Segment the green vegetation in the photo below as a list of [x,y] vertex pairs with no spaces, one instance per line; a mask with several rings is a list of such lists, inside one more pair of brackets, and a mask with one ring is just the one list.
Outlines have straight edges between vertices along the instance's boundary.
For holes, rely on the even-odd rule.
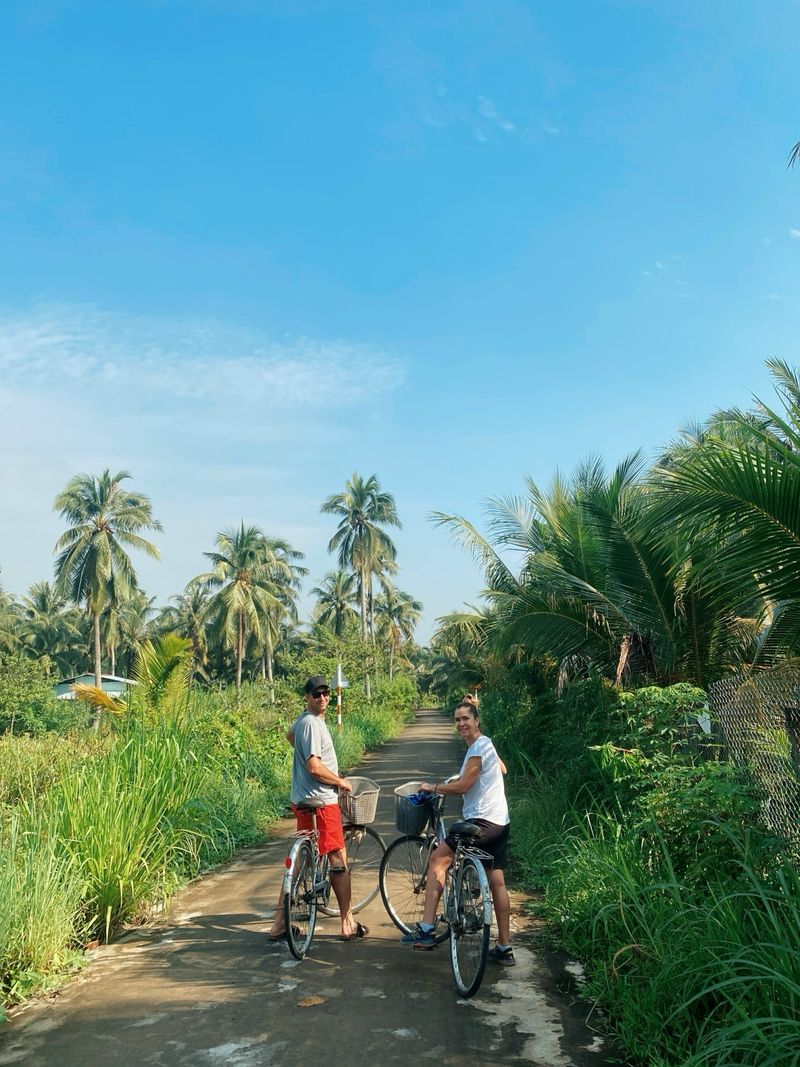
[[[79,948],[95,938],[104,939],[122,923],[142,921],[192,876],[230,856],[236,848],[262,839],[269,825],[285,809],[292,753],[283,736],[302,705],[296,686],[283,682],[274,702],[267,683],[246,683],[237,699],[236,690],[181,692],[179,662],[160,670],[151,651],[150,685],[138,690],[104,734],[7,738],[0,741],[0,990],[6,1004],[45,987],[80,959]],[[416,688],[406,676],[379,682],[371,704],[357,687],[348,696],[345,726],[334,734],[342,768],[354,765],[368,747],[375,747],[398,732],[416,702]]]
[[[524,496],[490,501],[488,537],[462,516],[434,516],[485,568],[483,604],[442,619],[420,677],[445,700],[476,687],[481,691],[483,724],[513,771],[513,851],[523,883],[543,891],[540,908],[551,939],[585,963],[588,993],[606,1009],[611,1027],[633,1062],[653,1067],[779,1067],[800,1062],[800,861],[795,819],[783,820],[790,841],[769,832],[762,821],[763,797],[777,782],[759,761],[778,754],[786,764],[795,759],[796,739],[780,721],[749,720],[735,766],[707,709],[706,688],[723,677],[743,674],[741,715],[761,673],[796,670],[800,617],[800,378],[785,363],[770,362],[782,411],[758,402],[753,410],[719,412],[703,427],[686,430],[650,470],[636,454],[607,476],[598,460],[585,463],[570,480],[558,474],[547,491],[529,482]],[[798,794],[798,784],[781,781],[780,805]]]
[[[393,499],[374,478],[353,477],[338,499],[351,501],[341,523],[355,522],[336,583],[349,610],[330,604],[320,589],[309,628],[300,628],[297,608],[303,556],[286,541],[243,523],[218,534],[209,572],[197,576],[160,612],[141,588],[128,549],[158,555],[141,533],[161,530],[147,497],[122,488],[129,474],[77,475],[54,503],[69,525],[57,544],[56,583],[38,582],[19,603],[0,590],[0,1007],[60,981],[65,972],[81,964],[85,944],[108,938],[121,924],[145,921],[179,886],[248,843],[259,841],[286,806],[292,756],[284,735],[303,707],[302,686],[309,674],[332,676],[339,663],[348,679],[343,727],[332,731],[343,771],[400,730],[418,700],[412,662],[417,655],[412,636],[421,605],[391,584],[396,552],[380,524],[399,525]],[[100,687],[103,666],[114,674],[118,664],[134,682],[122,701]],[[76,700],[56,700],[52,684],[60,677],[90,672],[98,684],[73,686]],[[364,609],[360,619],[349,603],[358,596]],[[372,599],[372,578],[378,579],[383,595]]]

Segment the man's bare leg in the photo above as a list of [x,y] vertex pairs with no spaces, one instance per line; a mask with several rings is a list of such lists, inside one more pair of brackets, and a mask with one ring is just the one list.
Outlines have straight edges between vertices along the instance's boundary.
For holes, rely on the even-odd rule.
[[351,880],[349,871],[346,864],[346,853],[343,848],[329,853],[331,884],[339,906],[341,921],[341,931],[343,937],[352,937],[357,931],[357,922],[353,915],[351,908]]

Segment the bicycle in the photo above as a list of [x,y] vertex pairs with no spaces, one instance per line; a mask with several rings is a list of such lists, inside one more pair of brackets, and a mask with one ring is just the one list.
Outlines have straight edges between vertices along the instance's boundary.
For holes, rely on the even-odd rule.
[[[316,812],[325,803],[311,801],[297,808],[312,812],[312,830],[298,832],[285,862],[286,870],[283,883],[286,938],[292,955],[300,961],[310,951],[319,909],[327,916],[340,916],[340,909],[331,885],[329,857],[319,855]],[[368,905],[378,893],[378,871],[386,846],[380,835],[364,822],[347,822],[343,827],[348,870],[351,876],[352,910],[355,914]],[[351,798],[349,794],[341,794],[340,802],[348,796],[351,812],[355,801],[355,815],[363,819],[368,812],[358,812],[359,797]],[[370,818],[374,818],[374,806]]]
[[[473,996],[480,987],[487,963],[492,915],[491,895],[484,864],[493,862],[490,855],[469,843],[480,830],[469,821],[458,821],[449,828],[456,841],[455,858],[446,874],[440,914],[436,918],[433,935],[436,942],[441,943],[449,938],[451,967],[456,988],[464,999]],[[396,790],[398,801],[398,828],[402,830],[418,826],[420,832],[403,834],[388,846],[380,864],[379,883],[383,903],[394,924],[405,933],[410,933],[415,925],[422,920],[429,859],[434,847],[445,838],[443,796],[436,796],[412,813],[401,805],[404,796]]]

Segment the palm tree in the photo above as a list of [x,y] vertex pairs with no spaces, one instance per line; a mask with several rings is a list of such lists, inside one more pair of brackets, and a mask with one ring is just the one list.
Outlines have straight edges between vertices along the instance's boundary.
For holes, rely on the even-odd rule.
[[[750,581],[749,618],[729,612],[703,581],[703,569],[711,557],[721,573],[728,563],[674,523],[656,521],[652,489],[643,482],[641,457],[633,455],[606,479],[599,461],[583,464],[570,485],[558,476],[547,493],[528,481],[528,498],[492,501],[489,507],[492,542],[459,516],[436,515],[435,522],[447,525],[484,565],[487,585],[485,595],[492,607],[485,620],[491,648],[504,655],[556,657],[560,675],[592,665],[620,684],[624,677],[637,676],[662,683],[685,679],[704,684],[742,657],[755,632],[756,585]],[[520,570],[512,570],[508,550],[522,551]]]
[[152,618],[154,609],[155,597],[148,597],[143,591],[137,591],[120,606],[116,613],[118,650],[120,660],[124,659],[126,677],[130,677],[133,667],[143,648],[154,637],[154,623]]
[[175,604],[162,610],[156,622],[156,627],[161,634],[172,632],[190,640],[193,652],[194,671],[205,678],[209,655],[207,627],[208,627],[210,598],[207,585],[192,579],[185,587],[183,592],[170,598]]
[[18,633],[19,609],[13,598],[0,587],[0,651],[10,651],[18,647],[20,638]]
[[779,638],[785,651],[795,651],[800,643],[800,376],[781,360],[768,361],[784,411],[777,411],[758,400],[754,412],[731,411],[718,413],[703,438],[656,468],[653,478],[657,520],[683,531],[685,537],[708,546],[703,577],[705,585],[737,615],[750,614],[754,591],[763,599],[768,633],[759,639],[759,654],[764,654],[764,637],[774,647]]
[[[321,512],[339,516],[339,525],[328,546],[329,552],[337,552],[340,569],[353,569],[358,575],[361,633],[362,640],[366,641],[368,624],[368,603],[371,596],[372,576],[377,561],[394,562],[396,557],[395,545],[382,527],[387,525],[401,527],[394,498],[382,490],[375,474],[364,480],[354,471],[343,492],[330,496],[321,506]],[[370,678],[367,672],[364,686],[370,699]]]
[[71,524],[55,545],[58,556],[55,564],[56,590],[78,604],[84,605],[93,622],[95,684],[100,689],[102,672],[100,618],[109,601],[128,598],[137,587],[136,572],[125,549],[138,549],[154,559],[159,559],[158,549],[141,535],[141,530],[162,532],[162,524],[153,518],[151,502],[147,496],[125,490],[120,484],[132,476],[124,470],[112,475],[107,468],[99,477],[83,474],[74,476],[54,501],[54,509]]
[[314,620],[332,631],[337,638],[342,638],[350,621],[358,618],[354,605],[357,601],[357,577],[355,573],[338,570],[327,573],[321,585],[313,588],[311,592],[317,601],[313,614]]
[[382,595],[376,598],[375,611],[378,621],[378,628],[389,649],[389,681],[393,679],[394,656],[401,651],[403,645],[413,637],[414,628],[419,620],[422,609],[422,604],[406,593],[398,590],[387,581],[384,585]]
[[257,644],[262,666],[262,677],[268,680],[271,698],[274,703],[274,653],[281,636],[283,622],[298,623],[297,599],[301,586],[301,579],[309,572],[298,562],[305,557],[303,553],[293,548],[284,538],[264,537],[265,560],[274,589],[276,603],[266,611],[263,621],[262,638]]
[[247,641],[251,635],[259,643],[263,638],[265,621],[271,610],[280,605],[280,590],[275,580],[275,564],[263,532],[256,526],[245,526],[243,521],[239,528],[222,531],[217,535],[217,552],[205,553],[214,565],[213,571],[194,580],[217,590],[209,602],[209,614],[216,617],[217,625],[227,646],[234,651],[236,662],[236,694],[241,692],[242,667]]
[[81,619],[76,609],[68,605],[65,598],[46,580],[32,585],[21,603],[19,624],[21,639],[25,648],[38,658],[47,658],[61,677],[79,673],[82,667],[81,661],[85,654],[84,635],[81,631]]
[[391,494],[383,492],[375,474],[365,480],[354,472],[342,492],[332,495],[321,506],[322,513],[338,515],[341,520],[328,546],[328,552],[337,552],[340,569],[353,569],[359,576],[361,635],[365,641],[367,636],[367,598],[371,583],[371,569],[378,557],[394,562],[397,549],[382,527],[386,525],[401,527],[394,499]]

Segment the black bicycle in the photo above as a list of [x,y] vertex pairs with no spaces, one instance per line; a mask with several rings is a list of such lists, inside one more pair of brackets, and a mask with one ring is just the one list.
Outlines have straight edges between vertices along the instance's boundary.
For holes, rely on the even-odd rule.
[[[458,821],[450,827],[450,835],[456,839],[455,857],[446,875],[440,913],[437,917],[433,934],[438,944],[449,938],[452,973],[456,989],[465,998],[477,993],[483,978],[488,956],[492,915],[491,895],[485,865],[491,866],[492,857],[470,843],[481,830],[469,821]],[[444,797],[435,796],[412,812],[403,801],[408,795],[395,790],[398,799],[397,820],[400,830],[420,825],[421,832],[404,834],[389,845],[381,861],[379,877],[380,891],[387,912],[397,928],[407,934],[422,920],[429,859],[432,851],[445,836],[444,819]],[[418,783],[411,783],[399,789],[409,789]]]
[[[286,936],[291,953],[298,959],[304,958],[312,944],[318,911],[330,916],[340,916],[340,909],[331,885],[329,857],[319,855],[316,812],[325,802],[312,802],[297,807],[312,812],[312,830],[297,832],[285,862],[286,868],[283,887]],[[380,835],[364,822],[348,822],[343,826],[348,870],[351,878],[352,911],[356,913],[372,901],[378,893],[378,876],[385,845]],[[368,800],[365,793],[341,794],[339,803],[345,817],[374,818],[378,795],[376,786],[374,802]],[[351,782],[368,782],[368,779],[351,779]]]

